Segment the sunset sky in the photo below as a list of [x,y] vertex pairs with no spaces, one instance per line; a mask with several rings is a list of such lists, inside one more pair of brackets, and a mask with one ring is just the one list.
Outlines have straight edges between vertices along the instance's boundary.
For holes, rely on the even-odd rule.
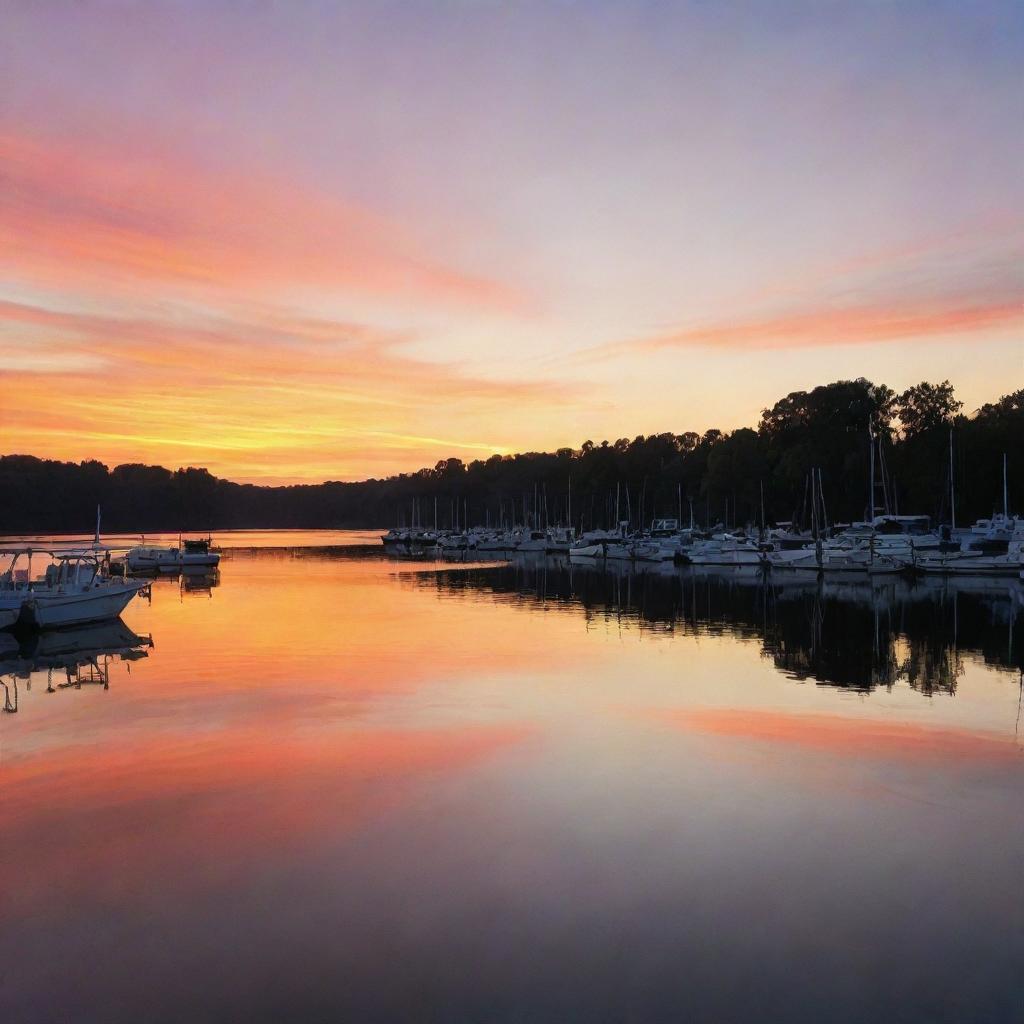
[[463,0],[428,2],[0,2],[0,453],[201,466],[236,480],[283,482],[380,476],[437,462],[649,433],[754,424],[762,408],[789,391],[862,375],[895,387],[950,378],[968,409],[1024,386],[1024,5],[940,2],[677,3]]

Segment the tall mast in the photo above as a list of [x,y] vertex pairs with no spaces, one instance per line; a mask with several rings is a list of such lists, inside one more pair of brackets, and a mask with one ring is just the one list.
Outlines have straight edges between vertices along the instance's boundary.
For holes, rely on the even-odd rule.
[[1008,490],[1007,467],[1007,455],[1004,451],[1003,456],[1003,511],[1004,517],[1008,518]]
[[869,424],[869,463],[870,467],[869,474],[869,491],[868,522],[874,521],[875,505],[875,445],[873,433]]
[[954,469],[953,440],[953,429],[951,428],[949,434],[949,460],[950,480],[951,528],[956,529],[955,512],[955,492]]

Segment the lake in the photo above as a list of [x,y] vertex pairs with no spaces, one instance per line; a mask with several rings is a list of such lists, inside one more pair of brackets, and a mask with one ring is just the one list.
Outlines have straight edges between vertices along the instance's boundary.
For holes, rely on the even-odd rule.
[[466,564],[391,561],[369,535],[261,533],[217,537],[227,546],[218,577],[160,580],[114,624],[23,639],[1,633],[0,824],[0,1021],[185,1021],[1019,1021],[1024,959],[1024,736],[1021,731],[1024,589],[1018,581],[783,581],[672,568],[603,572],[552,559]]

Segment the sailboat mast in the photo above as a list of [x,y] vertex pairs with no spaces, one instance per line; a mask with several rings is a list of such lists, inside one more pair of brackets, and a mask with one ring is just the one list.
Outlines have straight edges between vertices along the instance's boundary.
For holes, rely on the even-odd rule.
[[1007,464],[1007,455],[1004,451],[1003,456],[1003,510],[1004,518],[1008,518],[1008,487]]
[[870,468],[869,473],[869,490],[868,523],[873,522],[875,515],[875,445],[873,433],[869,425],[869,464]]
[[950,502],[951,528],[956,529],[955,512],[955,491],[954,468],[953,437],[953,431],[951,427],[949,434],[949,460],[950,482]]

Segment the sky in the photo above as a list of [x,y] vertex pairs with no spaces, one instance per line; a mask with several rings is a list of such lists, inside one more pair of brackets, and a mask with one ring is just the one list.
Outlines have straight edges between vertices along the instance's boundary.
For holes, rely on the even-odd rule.
[[789,392],[860,375],[898,389],[950,378],[967,411],[1024,385],[1024,4],[871,0],[756,3],[448,0],[409,2],[77,2],[0,0],[0,450],[60,459],[204,466],[230,479],[269,483],[374,478],[435,463],[647,434],[755,425],[762,409]]

